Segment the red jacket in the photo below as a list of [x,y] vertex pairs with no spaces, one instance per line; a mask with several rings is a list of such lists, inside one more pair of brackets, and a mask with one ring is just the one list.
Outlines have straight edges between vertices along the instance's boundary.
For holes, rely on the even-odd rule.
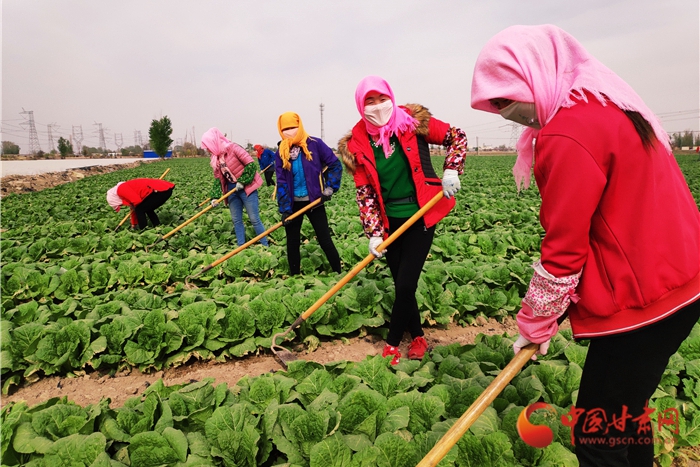
[[[117,189],[118,196],[122,198],[123,203],[131,207],[138,206],[148,196],[155,191],[160,192],[172,189],[175,185],[168,181],[157,179],[141,178],[127,181],[119,185]],[[132,209],[131,222],[133,226],[137,223],[135,212]]]
[[577,290],[581,300],[567,308],[575,337],[582,338],[612,334],[639,328],[668,316],[680,308],[700,298],[700,213],[675,159],[660,143],[647,152],[628,117],[615,105],[602,106],[595,97],[588,95],[588,103],[580,101],[571,108],[562,108],[538,134],[535,149],[534,175],[542,198],[540,220],[546,234],[542,243],[542,264],[550,274],[560,278],[583,271]]
[[157,179],[140,178],[142,179],[133,179],[120,184],[117,190],[117,193],[127,205],[135,207],[139,204],[148,196],[155,191],[165,191],[174,187],[176,185],[168,181]]
[[[434,118],[421,106],[404,107],[403,108],[419,120],[419,129],[414,132],[399,133],[398,139],[407,157],[416,191],[417,200],[420,207],[424,206],[438,193],[442,191],[442,181],[435,173],[431,163],[428,143],[442,145],[451,125]],[[375,192],[380,195],[381,188],[374,160],[374,155],[364,121],[360,120],[353,128],[350,135],[342,139],[339,144],[339,153],[344,154],[344,158],[353,157],[355,166],[354,179],[357,188],[370,184]],[[430,227],[436,224],[449,213],[455,204],[454,197],[442,199],[423,216],[426,226]],[[382,196],[377,196],[384,229],[384,238],[388,236],[387,232],[389,224]],[[417,134],[421,126],[425,134],[419,137]]]

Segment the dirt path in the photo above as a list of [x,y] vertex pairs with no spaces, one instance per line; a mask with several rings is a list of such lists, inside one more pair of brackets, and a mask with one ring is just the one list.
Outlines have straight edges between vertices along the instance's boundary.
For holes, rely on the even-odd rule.
[[10,175],[0,178],[0,196],[4,196],[12,193],[23,193],[39,191],[66,183],[72,182],[89,176],[107,173],[120,170],[137,167],[146,162],[138,161],[137,162],[102,166],[96,165],[87,167],[75,168],[60,172],[54,172],[32,175]]
[[[67,378],[54,376],[46,377],[35,383],[15,390],[13,394],[3,397],[0,401],[2,406],[10,402],[26,401],[30,406],[53,397],[67,396],[70,400],[82,406],[99,402],[103,398],[110,398],[112,407],[119,407],[129,398],[142,393],[150,385],[162,377],[166,385],[178,384],[206,378],[214,378],[217,384],[224,382],[231,387],[244,375],[255,376],[271,371],[283,369],[271,353],[267,351],[259,355],[254,355],[228,361],[224,363],[211,362],[194,362],[178,367],[152,373],[142,373],[138,370],[126,371],[117,374],[113,377],[101,372],[93,372],[80,377]],[[339,340],[323,342],[320,347],[311,353],[302,352],[296,355],[301,359],[312,360],[323,364],[341,360],[356,361],[381,353],[384,343],[378,336],[369,335],[364,337],[353,337],[345,341]],[[466,327],[454,325],[446,329],[425,328],[426,338],[431,346],[446,345],[456,342],[463,344],[472,344],[479,333],[490,335],[507,333],[511,335],[518,333],[514,319],[508,318],[503,324],[491,319],[481,321],[481,325]],[[402,353],[406,356],[408,341],[406,337],[401,346]]]

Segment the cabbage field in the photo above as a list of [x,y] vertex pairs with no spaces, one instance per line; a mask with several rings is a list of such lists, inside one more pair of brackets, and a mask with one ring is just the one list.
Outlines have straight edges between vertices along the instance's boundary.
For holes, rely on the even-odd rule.
[[[332,273],[307,221],[302,226],[302,275],[288,278],[283,228],[272,233],[269,249],[256,244],[186,284],[184,280],[236,247],[228,208],[215,208],[165,241],[145,248],[198,212],[197,204],[207,198],[212,181],[207,159],[175,159],[88,178],[36,193],[6,196],[2,199],[0,360],[3,395],[48,375],[74,376],[96,371],[113,373],[130,367],[150,372],[199,360],[225,361],[269,350],[272,335],[284,330],[344,275]],[[308,361],[293,362],[288,370],[242,379],[233,387],[210,380],[168,387],[159,382],[121,407],[111,407],[109,399],[84,408],[60,397],[30,407],[24,403],[6,404],[2,410],[2,465],[55,466],[415,466],[512,357],[512,336],[481,336],[474,345],[438,347],[421,362],[405,360],[393,368],[381,357],[322,365]],[[468,157],[455,210],[437,226],[435,241],[419,284],[418,301],[426,325],[455,326],[473,324],[478,316],[502,318],[515,314],[531,276],[530,264],[538,257],[542,230],[538,222],[539,198],[535,188],[517,194],[510,170],[514,157]],[[529,447],[519,437],[514,424],[523,407],[542,399],[563,415],[574,404],[587,342],[574,343],[566,330],[554,339],[549,355],[525,367],[439,465],[444,466],[576,466],[568,429],[556,417],[534,414],[555,431],[554,443],[543,449]],[[288,337],[298,344],[370,333],[385,336],[394,291],[388,269],[383,261],[374,261]],[[676,407],[680,415],[678,434],[659,429],[656,450],[661,466],[699,453],[700,434],[700,324],[672,360],[650,405],[658,411]],[[104,193],[119,181],[141,177],[157,178],[169,167],[166,178],[177,185],[170,200],[157,211],[163,225],[140,232],[114,228],[122,218],[107,205]],[[327,205],[330,226],[346,272],[367,255],[367,242],[360,226],[352,179],[344,173],[341,189]],[[695,156],[676,156],[696,199],[700,204],[700,163]],[[260,214],[267,228],[280,219],[270,187],[260,188]],[[255,235],[245,215],[249,239]]]

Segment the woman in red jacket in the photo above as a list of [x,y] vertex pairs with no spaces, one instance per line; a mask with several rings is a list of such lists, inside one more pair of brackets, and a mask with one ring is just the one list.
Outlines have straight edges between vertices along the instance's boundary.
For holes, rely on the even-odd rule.
[[[576,453],[581,466],[652,466],[654,452],[652,427],[632,421],[651,412],[647,405],[669,361],[700,316],[700,213],[669,146],[668,136],[657,118],[628,84],[588,53],[573,37],[555,26],[512,26],[490,39],[476,61],[472,87],[472,108],[494,113],[527,126],[518,143],[518,156],[514,171],[518,187],[529,184],[531,165],[542,198],[540,220],[546,233],[541,246],[541,259],[534,264],[534,273],[517,318],[520,334],[513,347],[516,352],[530,342],[539,344],[539,354],[545,354],[551,338],[558,330],[557,320],[567,311],[575,338],[591,338],[576,404],[577,419],[573,419]],[[597,431],[585,423],[588,412],[601,410],[608,421],[623,420]]]
[[131,211],[131,224],[132,228],[146,229],[147,224],[147,216],[151,221],[153,227],[158,226],[160,222],[155,210],[161,206],[170,198],[175,185],[170,182],[158,179],[141,178],[119,183],[107,192],[107,200],[111,207],[118,212],[122,205],[128,205]]
[[[418,221],[406,230],[386,251],[387,260],[395,285],[395,298],[392,310],[388,337],[382,356],[393,356],[391,363],[397,365],[401,356],[399,345],[406,330],[410,333],[412,340],[407,351],[409,359],[422,359],[428,347],[422,328],[422,322],[415,295],[421,271],[432,244],[436,224],[455,206],[452,196],[461,188],[458,174],[462,172],[467,146],[467,138],[461,130],[434,118],[427,109],[419,105],[396,106],[393,93],[388,83],[378,76],[368,76],[359,83],[354,97],[361,118],[348,135],[341,139],[338,147],[344,164],[353,176],[357,191],[356,197],[365,234],[369,237],[369,251],[377,257],[384,255],[376,249],[390,233],[395,231],[423,206],[442,190],[445,196]],[[431,164],[429,144],[440,144],[447,148],[442,181],[436,174]]]

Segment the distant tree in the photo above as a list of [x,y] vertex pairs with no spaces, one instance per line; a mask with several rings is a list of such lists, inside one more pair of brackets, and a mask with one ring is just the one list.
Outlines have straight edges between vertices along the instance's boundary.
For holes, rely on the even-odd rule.
[[173,132],[170,120],[166,115],[159,120],[153,120],[149,131],[149,138],[151,147],[159,157],[164,158],[173,141],[170,137]]
[[693,146],[694,140],[692,131],[686,130],[683,135],[681,139],[682,146],[689,146],[687,147]]
[[61,155],[61,158],[65,158],[68,154],[72,154],[73,152],[72,144],[66,139],[62,137],[60,137],[58,141],[58,149]]
[[129,146],[125,148],[122,148],[121,153],[124,156],[138,155],[142,155],[143,154],[143,150],[140,145],[136,145],[134,146]]
[[20,152],[20,147],[16,144],[14,142],[8,141],[2,141],[2,153],[5,154],[17,154],[17,156]]
[[680,133],[675,133],[671,134],[671,143],[673,147],[680,148],[682,145],[682,138]]

